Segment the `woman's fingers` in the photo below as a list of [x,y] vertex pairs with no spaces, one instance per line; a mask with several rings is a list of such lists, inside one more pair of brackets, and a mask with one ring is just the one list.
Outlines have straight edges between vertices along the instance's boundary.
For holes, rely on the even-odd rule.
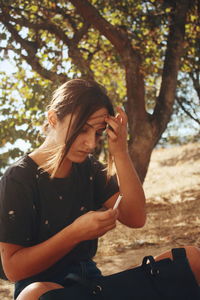
[[112,130],[113,129],[107,128],[107,130],[106,130],[109,137],[109,139],[110,137],[113,141],[117,139],[117,134]]
[[108,125],[106,130],[108,137],[108,144],[110,153],[113,155],[120,152],[127,152],[127,118],[126,114],[122,108],[118,107],[116,112],[118,112],[116,116],[108,116],[105,120],[107,124]]
[[114,117],[110,116],[110,117],[106,119],[106,121],[108,125],[106,131],[108,135],[113,141],[117,139],[117,138],[120,133],[121,122],[119,118],[117,117],[119,116]]
[[99,220],[102,222],[104,222],[108,224],[110,224],[116,221],[118,216],[118,212],[116,209],[116,211],[112,209],[110,209],[103,212],[100,212],[99,216]]
[[112,130],[113,128],[113,131],[117,134],[119,130],[122,125],[125,126],[127,125],[128,119],[126,114],[122,108],[118,107],[117,108],[118,113],[115,117],[111,116],[107,117],[105,120],[107,123],[111,128],[108,128]]
[[119,114],[122,121],[122,123],[123,125],[127,125],[128,119],[128,118],[125,112],[121,107],[117,107],[116,109]]
[[105,121],[107,122],[107,123],[111,128],[109,129],[116,131],[118,130],[120,124],[120,120],[116,117],[111,116],[107,117]]
[[81,216],[73,222],[78,227],[81,234],[81,240],[84,240],[93,239],[103,235],[105,233],[115,227],[118,215],[118,211],[117,211],[110,209],[106,211],[92,211],[85,214]]

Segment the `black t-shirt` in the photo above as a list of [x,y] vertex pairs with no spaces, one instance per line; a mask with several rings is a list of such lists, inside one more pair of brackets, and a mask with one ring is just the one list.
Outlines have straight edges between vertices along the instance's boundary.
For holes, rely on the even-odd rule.
[[[106,174],[105,167],[92,156],[88,157],[83,163],[73,163],[71,171],[69,176],[65,178],[58,178],[50,179],[48,174],[39,170],[37,165],[27,154],[15,164],[9,167],[0,181],[0,241],[3,242],[16,244],[28,247],[43,242],[73,222],[78,217],[91,210],[96,210],[102,207],[103,203],[119,190],[116,177],[111,177],[108,181]],[[97,240],[83,241],[75,247],[72,251],[65,256],[49,269],[41,273],[42,277],[57,273],[69,264],[92,258],[95,254],[97,249]]]

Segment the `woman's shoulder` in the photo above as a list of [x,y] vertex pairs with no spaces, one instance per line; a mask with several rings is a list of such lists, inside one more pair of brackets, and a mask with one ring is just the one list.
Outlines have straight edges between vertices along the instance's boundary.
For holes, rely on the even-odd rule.
[[8,167],[4,174],[3,173],[2,179],[7,179],[12,178],[18,181],[21,181],[26,182],[31,180],[36,176],[38,167],[37,166],[28,155],[29,154],[25,154],[25,155]]

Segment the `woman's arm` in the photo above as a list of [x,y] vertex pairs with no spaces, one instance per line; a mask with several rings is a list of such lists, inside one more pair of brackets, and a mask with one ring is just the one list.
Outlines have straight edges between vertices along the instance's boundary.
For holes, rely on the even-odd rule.
[[68,253],[79,243],[85,240],[91,240],[101,236],[116,226],[116,221],[118,216],[116,211],[110,210],[105,211],[92,211],[85,214],[78,218],[71,224],[49,239],[37,245],[29,247],[24,247],[17,245],[6,243],[0,243],[0,249],[2,261],[5,273],[9,280],[14,282],[37,274],[47,269]]
[[[128,152],[127,139],[127,117],[125,113],[122,109],[118,108],[118,113],[119,113],[117,117],[109,117],[106,121],[111,128],[107,130],[108,135],[109,149],[114,159],[115,164],[120,188],[120,192],[123,196],[119,206],[119,220],[124,224],[130,227],[142,227],[145,223],[146,218],[145,205],[145,197],[143,189],[140,181],[138,177]],[[106,207],[113,207],[115,200],[116,202],[117,195],[115,195],[105,202]]]
[[140,227],[144,226],[146,218],[145,203],[145,198],[142,186],[134,168],[131,160],[128,154],[124,154],[126,153],[114,157],[117,171],[118,179],[119,177],[120,192],[123,196],[123,197],[119,205],[119,220],[124,224],[130,227]]
[[[9,280],[14,282],[31,276],[43,271],[52,265],[60,258],[72,249],[77,244],[76,237],[73,233],[73,229],[69,225],[68,227],[46,241],[37,245],[29,247],[25,247],[18,245],[7,243],[0,243],[1,255],[2,261],[5,273]],[[67,241],[65,236],[68,236]]]

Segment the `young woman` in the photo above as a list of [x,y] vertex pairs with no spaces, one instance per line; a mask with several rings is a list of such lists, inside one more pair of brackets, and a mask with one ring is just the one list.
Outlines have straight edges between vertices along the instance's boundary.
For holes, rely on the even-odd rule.
[[[36,300],[44,293],[50,290],[63,287],[65,283],[64,279],[68,273],[72,272],[88,278],[100,276],[100,272],[92,260],[96,252],[98,238],[114,228],[117,220],[130,227],[142,227],[145,222],[145,198],[142,187],[129,156],[127,146],[127,116],[121,108],[117,108],[117,115],[114,116],[113,106],[104,89],[95,82],[79,79],[75,79],[67,82],[57,89],[48,108],[47,122],[44,127],[46,135],[44,142],[39,148],[24,156],[7,170],[1,180],[0,185],[0,247],[3,266],[8,279],[15,282],[15,300]],[[110,170],[111,162],[114,161],[118,180],[107,172],[104,166],[91,155],[105,131],[107,135],[110,160],[108,164]],[[123,196],[118,209],[112,209],[120,192]],[[101,210],[102,206],[107,209]]]

